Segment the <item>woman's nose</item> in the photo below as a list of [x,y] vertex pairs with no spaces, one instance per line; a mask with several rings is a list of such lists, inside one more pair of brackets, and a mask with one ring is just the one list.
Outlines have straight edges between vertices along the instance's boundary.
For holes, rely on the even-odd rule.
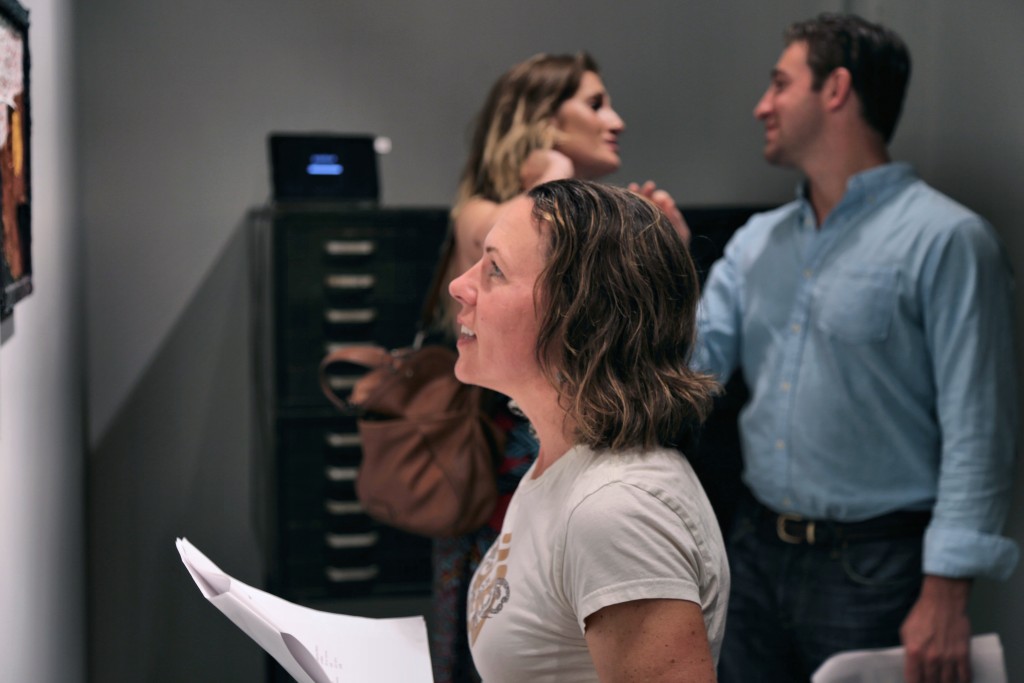
[[614,109],[609,109],[609,115],[608,122],[609,128],[617,133],[623,133],[626,127],[624,120],[620,116]]
[[479,268],[479,261],[462,274],[451,281],[448,288],[449,292],[453,299],[464,305],[469,305],[472,288],[470,281],[470,276]]

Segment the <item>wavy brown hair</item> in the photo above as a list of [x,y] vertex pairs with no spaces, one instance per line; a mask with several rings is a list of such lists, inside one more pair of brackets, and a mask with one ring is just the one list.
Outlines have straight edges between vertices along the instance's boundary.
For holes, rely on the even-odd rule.
[[528,192],[534,202],[533,217],[550,234],[547,263],[537,282],[535,296],[542,314],[537,344],[538,359],[549,380],[559,389],[561,403],[576,426],[576,441],[600,449],[670,446],[683,447],[707,416],[718,384],[709,376],[690,370],[689,361],[695,338],[699,283],[689,252],[663,212],[647,199],[626,190],[590,181],[562,180],[543,184]]

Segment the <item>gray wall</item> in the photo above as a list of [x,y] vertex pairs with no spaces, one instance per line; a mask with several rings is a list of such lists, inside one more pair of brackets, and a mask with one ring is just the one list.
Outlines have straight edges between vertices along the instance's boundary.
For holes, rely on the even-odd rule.
[[[260,651],[201,599],[176,557],[172,538],[183,534],[246,582],[259,582],[260,558],[250,466],[254,451],[243,215],[269,195],[265,140],[268,131],[370,132],[390,136],[395,148],[380,165],[386,205],[448,204],[465,150],[467,124],[497,73],[533,52],[589,50],[598,58],[616,107],[628,123],[620,181],[654,178],[684,204],[779,202],[790,198],[795,176],[766,166],[760,158],[760,130],[750,115],[781,46],[779,34],[786,22],[827,9],[851,9],[890,23],[907,38],[916,58],[916,72],[895,155],[912,161],[937,186],[987,215],[999,229],[1019,270],[1024,266],[1024,244],[1011,226],[1024,207],[1008,184],[1024,172],[1024,131],[1017,113],[1024,103],[1017,72],[1024,61],[1024,5],[1017,0],[981,0],[970,5],[951,0],[682,3],[663,0],[542,2],[253,0],[214,3],[94,0],[76,6],[78,178],[84,227],[88,358],[90,617],[91,672],[97,681],[258,680]],[[975,626],[1002,633],[1013,669],[1024,675],[1024,632],[1013,616],[1023,613],[1004,596],[1024,594],[1024,571],[1006,585],[978,582]],[[1019,538],[1024,522],[1024,498],[1016,503],[1009,531]]]
[[84,329],[82,240],[74,218],[74,199],[70,30],[70,3],[66,0],[22,0],[30,15],[32,138],[33,259],[35,292],[17,304],[13,318],[3,324],[0,352],[0,683],[79,683],[85,680],[84,474],[85,434],[83,419]]

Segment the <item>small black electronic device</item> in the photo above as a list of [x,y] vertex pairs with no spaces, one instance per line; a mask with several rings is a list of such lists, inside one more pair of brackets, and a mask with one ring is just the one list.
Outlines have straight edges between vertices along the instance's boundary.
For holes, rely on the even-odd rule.
[[268,136],[273,199],[277,201],[327,201],[369,203],[376,204],[379,200],[379,188],[375,137],[370,135],[272,133]]

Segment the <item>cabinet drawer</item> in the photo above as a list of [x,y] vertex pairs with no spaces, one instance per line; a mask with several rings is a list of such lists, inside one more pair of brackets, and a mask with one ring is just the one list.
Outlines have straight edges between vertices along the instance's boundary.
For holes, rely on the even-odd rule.
[[274,369],[276,401],[287,408],[327,404],[319,389],[317,374],[319,361],[331,349],[350,344],[377,344],[391,348],[411,344],[447,228],[447,212],[439,209],[424,210],[358,211],[335,213],[286,214],[273,219],[271,265],[274,276]]

